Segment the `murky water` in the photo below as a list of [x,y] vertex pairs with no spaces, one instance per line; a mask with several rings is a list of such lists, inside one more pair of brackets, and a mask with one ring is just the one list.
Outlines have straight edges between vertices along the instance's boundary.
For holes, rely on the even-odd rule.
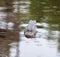
[[[36,1],[32,0],[25,0],[15,1],[17,0],[13,1],[13,0],[8,2],[11,3],[7,6],[3,3],[2,4],[4,4],[3,6],[1,5],[0,8],[0,29],[8,29],[7,33],[6,31],[7,36],[5,38],[1,38],[0,36],[0,57],[60,57],[60,7],[59,9],[60,5],[60,4],[58,0],[55,2],[54,0],[50,1],[45,0],[41,1],[41,0]],[[36,23],[37,29],[37,33],[35,38],[26,38],[24,35],[24,30],[27,25],[28,25],[28,21],[31,20],[35,20],[38,22]],[[19,32],[16,32],[16,27],[17,27],[21,30],[19,31],[17,30]],[[17,25],[19,21],[19,25],[17,26],[16,23]],[[0,1],[2,2],[4,1]],[[16,33],[20,33],[18,34]],[[17,36],[19,35],[19,37]]]

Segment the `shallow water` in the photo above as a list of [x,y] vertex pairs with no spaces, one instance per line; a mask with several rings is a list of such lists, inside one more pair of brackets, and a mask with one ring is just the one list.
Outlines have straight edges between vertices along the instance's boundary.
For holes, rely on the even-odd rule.
[[[27,39],[28,38],[24,37],[24,33],[23,32],[25,31],[21,31],[20,34],[21,34],[20,39],[22,41],[19,42],[20,44],[19,48],[20,46],[19,50],[20,48],[20,54],[21,52],[20,57],[60,57],[60,52],[57,50],[59,50],[58,47],[58,42],[59,34],[60,32],[58,31],[51,31],[51,36],[49,30],[44,28],[38,28],[37,31],[38,31],[36,37],[37,38]],[[25,25],[25,24],[24,23],[24,25]],[[41,25],[42,25],[42,24],[41,23]],[[21,24],[21,26],[22,26],[22,25]]]
[[45,29],[37,29],[38,32],[37,33],[36,38],[26,38],[24,35],[24,31],[23,30],[19,33],[20,35],[20,42],[19,40],[18,44],[13,43],[11,44],[10,53],[10,57],[13,56],[11,57],[15,57],[17,53],[18,49],[19,50],[18,55],[18,57],[60,57],[60,53],[58,48],[59,48],[58,38],[59,36],[59,31],[54,31],[50,32],[52,33],[51,38],[49,38],[49,30]]
[[[40,1],[28,0],[20,0],[19,2],[15,0],[14,2],[10,2],[12,3],[12,7],[14,8],[10,9],[9,8],[8,6],[0,6],[0,21],[1,25],[0,23],[0,28],[5,29],[9,29],[6,34],[8,35],[4,38],[1,38],[0,36],[0,56],[3,57],[60,57],[60,13],[59,6],[60,8],[59,4],[60,5],[58,0],[56,1],[58,2],[54,2],[54,0],[52,0],[52,2],[48,1],[44,1],[38,0]],[[24,30],[25,28],[28,24],[29,20],[30,20],[32,19],[37,21],[36,25],[37,27],[37,33],[35,38],[26,38],[24,35]],[[18,28],[21,30],[17,32],[18,31],[14,30],[16,28],[17,24],[14,29],[13,24],[12,26],[11,23],[11,22],[16,23],[16,22],[20,22],[20,25],[19,23]],[[51,3],[53,2],[53,4]],[[9,26],[7,26],[8,24]],[[10,10],[7,10],[8,9]],[[16,20],[17,19],[19,20]],[[10,22],[10,25],[9,24]]]

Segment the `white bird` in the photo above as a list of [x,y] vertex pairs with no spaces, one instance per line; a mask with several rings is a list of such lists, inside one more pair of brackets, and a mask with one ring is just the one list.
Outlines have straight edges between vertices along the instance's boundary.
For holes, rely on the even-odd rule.
[[24,34],[27,38],[31,38],[35,37],[37,32],[36,29],[37,29],[36,25],[36,21],[34,20],[30,20],[27,27],[26,28],[24,32]]

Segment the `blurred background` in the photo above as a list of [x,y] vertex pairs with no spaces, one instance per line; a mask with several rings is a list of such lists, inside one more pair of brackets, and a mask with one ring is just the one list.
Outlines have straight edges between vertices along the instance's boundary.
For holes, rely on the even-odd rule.
[[[1,36],[0,37],[0,57],[60,57],[60,0],[0,0],[0,29],[1,30],[2,29],[4,33],[5,34],[2,34],[2,36]],[[37,31],[38,31],[36,35],[36,38],[31,38],[33,39],[29,38],[29,39],[24,36],[24,30],[30,20],[36,20]],[[1,35],[1,33],[1,31],[0,31],[0,34]]]

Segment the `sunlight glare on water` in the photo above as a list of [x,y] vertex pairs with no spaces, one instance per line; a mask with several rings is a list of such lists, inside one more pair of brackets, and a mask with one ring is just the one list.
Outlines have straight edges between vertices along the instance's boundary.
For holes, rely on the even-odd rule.
[[[46,33],[47,31],[44,30],[45,31],[41,30],[41,33],[40,34],[41,34],[41,37],[39,38],[28,39],[24,37],[21,37],[22,38],[22,41],[20,41],[20,47],[19,49],[21,54],[20,54],[20,57],[51,57],[52,56],[52,57],[57,57],[57,41],[56,40],[54,41],[53,40],[47,40],[47,39],[45,39],[45,36],[47,37],[47,35],[43,34],[42,33]],[[24,40],[24,39],[26,39]],[[45,35],[45,36],[44,35]]]
[[[52,35],[50,35],[56,39],[53,40],[51,39],[52,40],[47,40],[48,38],[49,32],[50,31],[46,29],[42,29],[40,28],[36,30],[38,31],[37,34],[36,38],[29,39],[24,36],[24,31],[21,31],[20,34],[21,34],[20,39],[22,41],[18,42],[21,43],[19,45],[20,49],[19,47],[20,53],[20,57],[59,57],[60,55],[58,55],[57,46],[57,40],[55,40],[58,39],[59,35],[59,31],[52,31]],[[21,26],[23,26],[22,24]],[[24,25],[25,25],[25,24],[24,23]],[[56,37],[57,38],[55,38],[55,37]]]

